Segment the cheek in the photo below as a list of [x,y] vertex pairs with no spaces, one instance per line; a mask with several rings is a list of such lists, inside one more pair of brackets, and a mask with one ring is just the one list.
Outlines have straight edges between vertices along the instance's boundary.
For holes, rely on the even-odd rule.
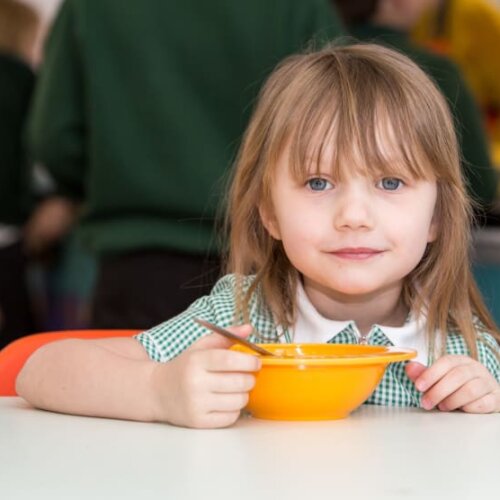
[[317,219],[312,219],[302,212],[293,210],[293,214],[280,218],[280,234],[283,247],[289,259],[296,268],[302,271],[302,263],[310,260],[313,256],[315,251],[322,247],[322,242],[324,237],[325,231],[321,230],[321,222]]
[[279,227],[279,231],[284,244],[291,246],[299,245],[305,243],[319,243],[322,235],[326,234],[323,226],[323,222],[317,214],[310,214],[304,210],[291,210],[286,213],[280,214],[278,223]]
[[409,200],[408,204],[401,207],[390,215],[385,214],[384,220],[391,221],[388,227],[391,237],[405,247],[406,251],[413,255],[423,255],[428,243],[434,240],[437,233],[437,225],[434,221],[434,215],[436,199],[436,188],[434,188],[419,194],[419,196]]
[[407,224],[402,232],[403,238],[404,249],[407,254],[408,258],[415,266],[419,263],[425,252],[429,241],[429,223],[419,223],[415,220],[414,224]]

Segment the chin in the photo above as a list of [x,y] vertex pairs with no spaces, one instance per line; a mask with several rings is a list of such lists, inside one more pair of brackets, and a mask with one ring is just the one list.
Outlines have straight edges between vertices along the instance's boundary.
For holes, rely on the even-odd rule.
[[375,288],[363,286],[359,286],[345,287],[345,286],[335,289],[336,292],[347,296],[356,297],[367,295],[370,295],[378,290]]
[[328,284],[326,282],[324,286],[332,290],[336,293],[348,296],[359,296],[372,294],[378,290],[378,286],[369,285],[365,282],[350,282],[342,281],[340,284],[337,280],[336,282]]

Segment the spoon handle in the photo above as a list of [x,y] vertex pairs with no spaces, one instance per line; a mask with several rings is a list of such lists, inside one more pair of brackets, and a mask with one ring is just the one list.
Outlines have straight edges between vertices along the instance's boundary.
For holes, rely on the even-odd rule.
[[240,337],[221,327],[206,321],[198,318],[194,318],[194,321],[200,325],[229,339],[241,344],[258,353],[265,356],[274,356],[273,353],[245,339]]

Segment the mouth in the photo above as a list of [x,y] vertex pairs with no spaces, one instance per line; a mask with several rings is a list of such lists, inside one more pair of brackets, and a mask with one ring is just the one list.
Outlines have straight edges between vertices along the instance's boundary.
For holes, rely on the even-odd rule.
[[368,260],[378,256],[384,253],[386,251],[377,249],[361,247],[356,247],[350,248],[343,248],[335,250],[329,253],[334,256],[342,259],[349,260]]

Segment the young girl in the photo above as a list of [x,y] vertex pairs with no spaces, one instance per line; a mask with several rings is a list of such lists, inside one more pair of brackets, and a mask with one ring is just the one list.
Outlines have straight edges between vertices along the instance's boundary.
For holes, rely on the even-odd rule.
[[412,347],[419,351],[417,362],[391,364],[368,403],[484,413],[500,411],[499,336],[475,286],[468,265],[470,207],[462,181],[452,120],[443,98],[426,75],[406,57],[379,46],[359,45],[348,47],[330,47],[315,53],[289,57],[274,71],[262,91],[239,154],[228,207],[230,238],[228,274],[218,282],[211,294],[196,301],[186,312],[134,338],[90,341],[68,340],[48,345],[33,354],[16,381],[19,394],[38,407],[70,413],[171,423],[191,427],[223,427],[233,423],[247,402],[260,361],[254,356],[227,350],[229,342],[197,325],[193,318],[202,318],[233,330],[256,341],[363,343]]

